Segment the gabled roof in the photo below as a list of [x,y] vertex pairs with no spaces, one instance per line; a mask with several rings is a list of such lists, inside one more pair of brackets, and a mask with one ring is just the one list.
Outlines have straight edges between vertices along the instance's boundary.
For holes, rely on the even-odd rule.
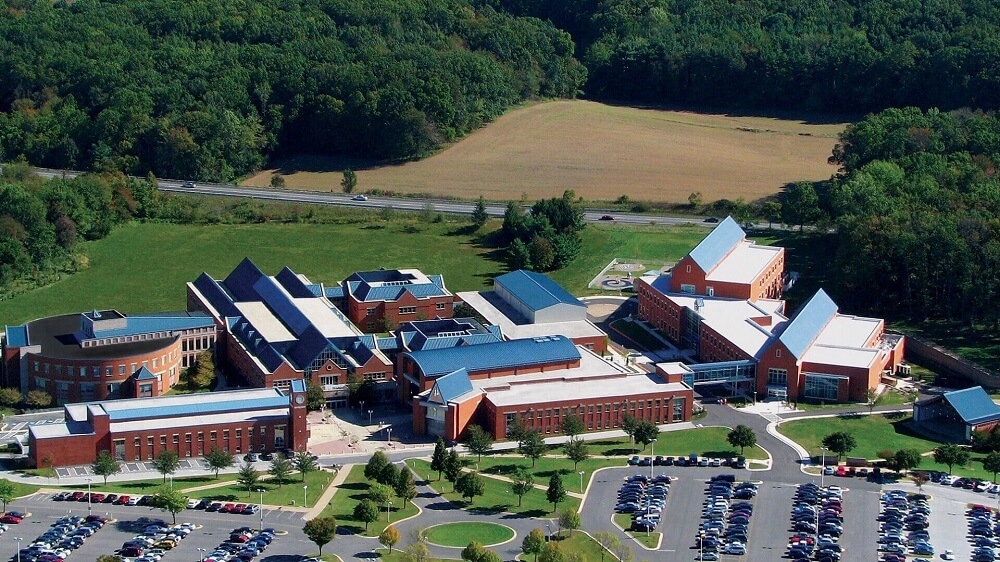
[[5,346],[9,348],[27,346],[29,341],[28,336],[27,327],[23,325],[19,326],[7,326],[6,329]]
[[495,284],[503,287],[523,304],[533,311],[538,311],[559,304],[585,307],[585,305],[547,276],[543,274],[522,270],[517,270],[494,278]]
[[156,380],[156,376],[143,365],[134,375],[136,381],[147,380]]
[[222,283],[232,296],[234,301],[245,301],[260,300],[254,286],[265,274],[248,258],[244,258]]
[[747,236],[743,230],[730,215],[718,225],[688,254],[707,275]]
[[278,283],[294,298],[310,298],[316,296],[302,280],[302,279],[289,268],[286,265],[275,277]]
[[449,373],[463,367],[470,372],[502,368],[512,368],[571,361],[580,359],[580,353],[571,340],[562,336],[543,337],[514,340],[476,345],[471,345],[432,350],[415,351],[407,353],[426,377],[433,377]]
[[823,289],[819,289],[795,314],[788,323],[779,337],[779,341],[799,360],[803,356],[825,327],[837,315],[838,307]]
[[994,403],[982,387],[977,386],[970,388],[945,393],[943,397],[967,424],[973,424],[1000,418],[1000,406]]
[[443,276],[439,275],[426,276],[419,270],[380,270],[354,273],[345,280],[346,292],[362,302],[391,301],[398,300],[403,294],[408,292],[418,299],[451,295],[444,286]]
[[453,401],[466,394],[473,391],[473,386],[469,377],[466,369],[462,368],[437,379],[434,385],[428,395],[428,400],[444,404]]

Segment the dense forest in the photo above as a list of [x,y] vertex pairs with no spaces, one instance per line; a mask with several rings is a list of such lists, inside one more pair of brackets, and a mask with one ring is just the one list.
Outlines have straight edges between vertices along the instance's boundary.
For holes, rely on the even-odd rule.
[[821,194],[820,204],[838,227],[839,248],[834,264],[842,301],[847,309],[881,312],[893,317],[950,319],[968,324],[1000,324],[1000,180],[996,166],[1000,159],[1000,119],[992,115],[907,108],[885,110],[847,128],[832,158],[844,168],[828,191]]
[[538,19],[512,16],[487,6],[475,7],[465,0],[141,0],[52,2],[48,0],[6,0],[0,15],[0,162],[24,156],[33,165],[75,169],[118,170],[141,176],[152,170],[158,176],[224,181],[255,170],[274,154],[300,151],[393,159],[422,155],[443,141],[453,140],[501,114],[513,104],[532,98],[575,96],[584,83],[587,71],[573,57],[575,47],[569,35]]
[[591,97],[629,101],[859,113],[891,107],[913,106],[952,109],[962,107],[995,108],[1000,101],[1000,6],[995,0],[537,0],[483,0],[517,15],[530,15],[550,20],[574,36],[578,56],[590,71],[585,93]]

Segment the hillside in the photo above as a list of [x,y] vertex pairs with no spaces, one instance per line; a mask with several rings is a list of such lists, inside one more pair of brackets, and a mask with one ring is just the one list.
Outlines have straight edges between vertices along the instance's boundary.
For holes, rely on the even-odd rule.
[[686,201],[691,192],[701,192],[705,201],[741,197],[752,200],[776,193],[789,181],[826,179],[837,169],[826,162],[844,124],[810,124],[801,121],[622,107],[581,100],[565,100],[537,104],[514,110],[429,158],[400,165],[366,167],[363,162],[317,157],[300,157],[280,161],[275,169],[267,170],[245,181],[245,185],[269,185],[272,172],[284,173],[287,187],[300,189],[339,190],[342,167],[349,166],[358,172],[358,191],[378,189],[404,193],[424,193],[470,198],[481,195],[494,200],[559,196],[566,188],[589,200],[610,200],[627,193],[632,199],[674,202]]

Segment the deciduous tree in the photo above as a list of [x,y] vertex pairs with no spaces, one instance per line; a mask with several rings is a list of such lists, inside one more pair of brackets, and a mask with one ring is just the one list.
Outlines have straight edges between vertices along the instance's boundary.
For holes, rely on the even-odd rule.
[[470,505],[473,503],[475,497],[481,495],[485,492],[485,482],[481,476],[474,472],[467,472],[460,477],[456,483],[455,490],[468,500]]
[[522,500],[523,496],[532,490],[534,486],[534,481],[532,475],[523,469],[519,468],[511,475],[511,490],[518,498],[518,507],[521,507]]
[[379,536],[379,542],[381,544],[389,549],[389,554],[391,554],[393,546],[397,544],[400,540],[400,532],[392,525],[388,525]]
[[229,468],[234,465],[235,460],[233,454],[224,449],[213,447],[205,457],[206,462],[210,470],[214,472],[216,480],[218,478],[220,470]]
[[120,461],[113,456],[108,450],[102,448],[98,453],[94,462],[91,466],[91,470],[95,474],[103,477],[105,486],[107,486],[107,477],[119,473],[122,469]]
[[444,440],[439,437],[435,445],[435,448],[431,460],[431,469],[438,472],[438,480],[440,480],[445,467],[445,463],[447,458],[447,449]]
[[534,468],[536,460],[542,456],[547,449],[540,432],[534,429],[530,429],[523,433],[518,444],[518,453],[527,458],[531,459],[532,465]]
[[822,443],[829,450],[837,454],[839,462],[843,455],[848,453],[857,446],[856,439],[850,433],[841,431],[829,434],[823,438]]
[[177,452],[165,449],[161,451],[152,463],[153,467],[162,474],[164,483],[166,481],[167,476],[174,473],[179,467],[179,460]]
[[373,500],[366,498],[356,504],[353,511],[353,516],[355,520],[365,523],[365,530],[367,531],[369,524],[378,520],[379,516],[379,507]]
[[522,542],[522,551],[526,554],[534,555],[534,560],[537,561],[539,555],[544,547],[546,541],[541,529],[535,528],[526,535]]
[[730,445],[740,448],[740,454],[743,455],[746,447],[752,447],[756,445],[756,436],[752,429],[748,426],[742,424],[737,426],[727,434],[727,440]]
[[337,530],[337,524],[335,519],[331,517],[318,517],[310,520],[306,522],[303,528],[304,534],[318,547],[320,558],[322,555],[322,551],[323,547],[335,538]]
[[579,439],[572,439],[564,444],[564,451],[568,459],[574,462],[574,471],[577,471],[578,463],[590,458],[589,448],[583,440]]
[[475,424],[471,424],[468,429],[463,443],[471,454],[476,454],[479,460],[481,460],[482,455],[490,452],[493,447],[493,439],[483,428]]
[[558,473],[554,473],[550,478],[546,494],[547,501],[553,504],[553,511],[556,511],[558,504],[565,500],[566,492],[561,477]]
[[278,484],[279,488],[282,487],[283,483],[289,478],[293,469],[292,464],[281,452],[274,454],[274,457],[270,463],[268,470],[268,472]]

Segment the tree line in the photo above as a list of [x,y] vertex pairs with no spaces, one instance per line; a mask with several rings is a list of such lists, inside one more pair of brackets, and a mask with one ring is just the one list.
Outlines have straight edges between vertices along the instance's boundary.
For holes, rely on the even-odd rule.
[[120,2],[6,0],[0,15],[0,151],[0,162],[23,156],[34,165],[69,169],[120,170],[129,174],[222,181],[252,172],[277,153],[301,152],[395,159],[420,155],[495,118],[513,104],[532,98],[575,96],[587,73],[573,55],[575,46],[569,35],[546,22],[459,0],[340,2],[333,0],[184,0]]
[[1000,161],[1000,118],[984,112],[923,110],[910,108],[884,110],[845,129],[830,161],[841,165],[841,172],[817,195],[815,213],[829,218],[837,233],[838,246],[833,263],[833,274],[841,303],[845,308],[919,320],[946,319],[970,325],[1000,323],[1000,184],[995,163]]
[[820,2],[793,0],[757,0],[746,2],[719,0],[481,0],[484,4],[499,5],[516,15],[530,15],[550,20],[571,33],[588,72],[586,95],[606,99],[663,104],[688,104],[840,112],[861,112],[907,106],[953,108],[964,107],[996,108],[1000,78],[994,63],[1000,56],[1000,10],[989,0],[909,0],[835,0]]

